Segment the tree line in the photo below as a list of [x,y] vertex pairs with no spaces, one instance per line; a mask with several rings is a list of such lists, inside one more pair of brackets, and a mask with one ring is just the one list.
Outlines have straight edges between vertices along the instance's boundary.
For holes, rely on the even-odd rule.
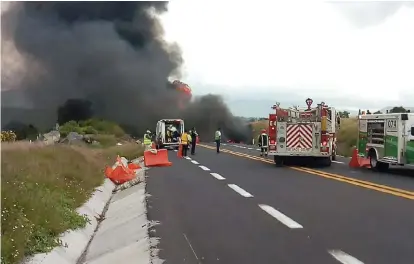
[[[391,109],[386,111],[386,113],[409,113],[410,111],[401,106],[396,106],[392,108]],[[350,116],[350,112],[348,111],[339,111],[338,113],[341,118],[349,118]],[[370,112],[370,110],[366,110],[365,113],[368,114],[383,114],[383,112],[379,111],[379,110],[373,113]],[[360,108],[358,115],[362,114],[362,110]]]

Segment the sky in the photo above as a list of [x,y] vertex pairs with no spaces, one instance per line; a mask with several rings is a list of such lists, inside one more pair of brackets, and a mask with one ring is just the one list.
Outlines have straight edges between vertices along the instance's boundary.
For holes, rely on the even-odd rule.
[[304,104],[304,100],[309,97],[330,103],[337,107],[353,110],[361,108],[379,109],[385,106],[395,105],[414,106],[414,2],[325,2],[313,0],[303,1],[273,1],[269,0],[247,1],[209,1],[171,0],[168,11],[162,18],[167,40],[177,42],[182,49],[185,62],[182,80],[188,82],[195,93],[202,94],[209,92],[220,93],[224,95],[232,110],[241,115],[266,115],[274,101],[279,101],[283,104]]

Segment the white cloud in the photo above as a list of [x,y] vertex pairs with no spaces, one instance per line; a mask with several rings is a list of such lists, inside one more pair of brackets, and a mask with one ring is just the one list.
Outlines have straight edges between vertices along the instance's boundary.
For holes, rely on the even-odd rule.
[[[401,97],[414,89],[414,8],[403,6],[381,23],[366,27],[358,28],[339,12],[336,5],[315,1],[260,1],[255,4],[250,1],[203,1],[175,0],[170,2],[169,12],[162,16],[168,39],[177,41],[182,48],[185,61],[186,81],[207,84],[223,85],[231,89],[240,89],[240,86],[250,86],[265,91],[282,87],[309,92],[316,91],[330,93],[347,98],[371,99],[397,102],[405,98]],[[367,7],[367,12],[375,12]]]

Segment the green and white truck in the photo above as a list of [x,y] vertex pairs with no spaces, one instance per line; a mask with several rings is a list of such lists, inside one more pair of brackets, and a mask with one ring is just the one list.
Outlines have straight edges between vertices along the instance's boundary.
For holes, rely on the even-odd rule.
[[385,114],[374,114],[360,115],[358,118],[359,127],[358,148],[359,155],[369,158],[371,167],[373,170],[380,171],[384,171],[388,170],[390,164],[395,165],[402,165],[414,167],[414,113],[389,113]]

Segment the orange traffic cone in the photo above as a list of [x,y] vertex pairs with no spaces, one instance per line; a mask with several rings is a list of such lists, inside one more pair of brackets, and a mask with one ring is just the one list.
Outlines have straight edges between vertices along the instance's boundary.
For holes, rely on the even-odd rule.
[[359,153],[357,148],[355,147],[350,161],[349,164],[350,167],[355,168],[364,167],[369,168],[371,167],[370,163],[370,159],[369,158],[361,157],[358,155]]
[[360,166],[358,158],[358,149],[356,148],[354,148],[351,159],[349,163],[349,167],[354,168],[359,168]]

